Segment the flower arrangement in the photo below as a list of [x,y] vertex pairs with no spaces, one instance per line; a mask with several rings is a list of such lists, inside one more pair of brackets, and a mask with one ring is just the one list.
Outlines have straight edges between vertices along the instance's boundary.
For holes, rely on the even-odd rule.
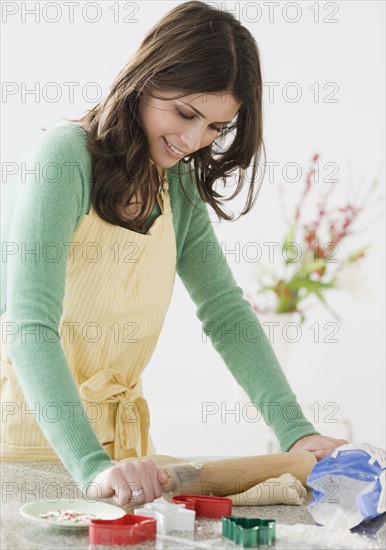
[[[327,205],[331,192],[328,188],[316,205],[317,214],[313,220],[306,222],[302,221],[302,212],[304,204],[314,186],[314,167],[311,167],[306,175],[304,188],[291,221],[287,223],[289,228],[283,242],[279,274],[273,271],[271,267],[261,267],[256,281],[257,285],[253,296],[247,291],[247,297],[256,313],[264,313],[271,310],[277,313],[287,313],[294,312],[299,315],[301,324],[305,319],[305,302],[312,295],[316,296],[336,319],[340,319],[325,299],[325,294],[331,290],[347,287],[347,271],[355,271],[355,265],[362,262],[370,245],[363,245],[338,259],[337,254],[342,244],[353,232],[353,225],[368,206],[369,201],[377,186],[379,180],[375,179],[365,197],[356,205],[349,202],[337,208],[332,208]],[[261,308],[261,295],[270,294],[271,301],[270,308]],[[315,163],[319,158],[319,154],[315,154],[311,160]],[[279,193],[283,197],[283,188]],[[379,203],[379,196],[375,202]]]

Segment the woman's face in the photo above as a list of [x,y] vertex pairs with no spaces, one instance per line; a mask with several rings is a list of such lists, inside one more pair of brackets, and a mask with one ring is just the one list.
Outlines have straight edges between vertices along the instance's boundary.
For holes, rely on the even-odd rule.
[[[230,92],[208,94],[198,93],[186,95],[177,99],[168,100],[162,99],[156,99],[146,94],[142,96],[139,110],[143,128],[148,141],[151,160],[162,167],[168,168],[177,163],[182,158],[212,143],[220,134],[222,129],[233,120],[240,107]],[[157,95],[168,98],[178,94],[176,90],[159,93]],[[176,150],[171,149],[171,145]]]

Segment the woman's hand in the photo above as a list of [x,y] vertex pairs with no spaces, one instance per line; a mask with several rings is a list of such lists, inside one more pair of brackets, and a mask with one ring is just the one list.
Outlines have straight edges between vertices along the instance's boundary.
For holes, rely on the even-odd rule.
[[[120,506],[129,507],[139,506],[162,496],[163,491],[162,486],[168,480],[168,476],[165,470],[156,468],[155,462],[148,458],[119,462],[113,466],[98,473],[88,488],[86,492],[87,497],[94,499],[102,499],[112,497],[115,502]],[[137,491],[142,489],[144,494],[138,495],[132,495],[132,491]]]
[[318,461],[324,458],[329,454],[336,448],[344,444],[348,444],[348,441],[344,439],[337,439],[325,436],[317,435],[312,435],[306,436],[297,441],[289,450],[289,452],[294,451],[306,450],[312,452]]

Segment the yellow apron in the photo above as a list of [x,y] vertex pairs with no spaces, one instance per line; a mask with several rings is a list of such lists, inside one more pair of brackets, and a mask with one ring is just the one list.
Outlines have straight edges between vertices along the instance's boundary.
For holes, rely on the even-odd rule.
[[[154,351],[172,295],[176,272],[176,244],[166,170],[157,167],[163,183],[156,196],[162,213],[144,235],[106,222],[100,218],[92,207],[74,233],[67,261],[64,302],[60,326],[61,344],[92,427],[104,448],[113,460],[155,454],[156,450],[149,432],[150,418],[148,406],[142,392],[141,375]],[[20,415],[7,415],[6,423],[2,420],[0,456],[2,460],[60,460],[31,414],[26,414],[22,424]],[[1,343],[1,393],[3,402],[15,403],[29,409],[6,351],[6,345]],[[0,318],[1,323],[6,322],[6,311]]]

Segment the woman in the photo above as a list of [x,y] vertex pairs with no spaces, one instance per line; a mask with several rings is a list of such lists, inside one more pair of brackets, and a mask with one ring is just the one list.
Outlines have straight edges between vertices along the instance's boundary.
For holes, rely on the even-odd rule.
[[[7,242],[2,302],[2,389],[3,407],[1,453],[3,460],[29,460],[60,459],[88,495],[100,498],[113,497],[119,505],[143,504],[161,496],[167,473],[152,460],[139,458],[156,453],[149,431],[150,416],[139,378],[154,351],[178,273],[197,306],[197,316],[238,383],[261,408],[266,422],[274,429],[283,451],[307,449],[320,459],[347,440],[322,437],[302,413],[263,331],[253,342],[226,337],[212,327],[260,325],[220,252],[204,203],[208,202],[222,219],[232,219],[219,206],[213,184],[238,169],[240,177],[234,197],[245,184],[246,169],[252,165],[252,176],[245,213],[252,209],[254,185],[262,148],[262,83],[258,49],[252,36],[233,16],[196,1],[179,4],[153,27],[117,78],[107,98],[80,119],[60,123],[44,133],[27,159],[40,167],[40,178],[30,177],[19,192],[9,193],[3,233]],[[286,412],[293,405],[298,413],[290,418]],[[224,137],[234,134],[227,148]]]

